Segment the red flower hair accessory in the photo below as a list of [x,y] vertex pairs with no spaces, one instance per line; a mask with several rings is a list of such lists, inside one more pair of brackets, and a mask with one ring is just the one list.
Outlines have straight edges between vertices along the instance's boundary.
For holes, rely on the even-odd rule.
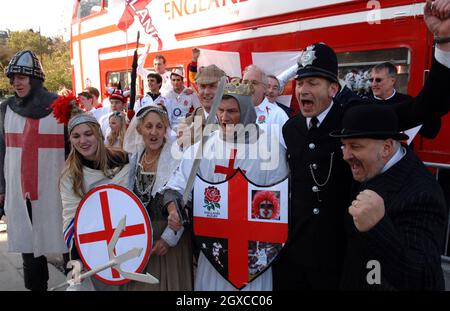
[[63,123],[66,127],[71,117],[75,115],[83,112],[81,108],[80,109],[80,104],[78,99],[71,90],[67,90],[54,101],[50,107],[52,108],[54,117],[59,123]]

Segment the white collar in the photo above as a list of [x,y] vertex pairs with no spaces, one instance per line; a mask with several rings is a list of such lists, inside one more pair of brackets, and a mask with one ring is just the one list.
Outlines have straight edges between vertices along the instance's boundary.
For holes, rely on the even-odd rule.
[[256,109],[257,109],[263,112],[266,112],[266,106],[267,108],[271,104],[266,97],[265,97],[263,101],[257,106],[256,105]]
[[[326,109],[321,113],[317,116],[318,121],[317,127],[319,127],[322,123],[325,118],[332,107],[334,102],[332,101],[328,108]],[[308,130],[310,127],[311,117],[307,117],[307,124]]]
[[392,95],[385,99],[380,98],[374,95],[374,98],[378,100],[388,100],[395,96],[396,92],[396,91],[394,88]]
[[406,149],[402,146],[400,146],[400,147],[392,157],[385,165],[381,171],[380,174],[385,172],[393,166],[403,158],[406,153]]

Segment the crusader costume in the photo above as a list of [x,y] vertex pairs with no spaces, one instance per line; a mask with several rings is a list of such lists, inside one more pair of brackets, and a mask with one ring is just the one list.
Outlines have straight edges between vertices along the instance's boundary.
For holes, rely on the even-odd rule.
[[39,61],[32,51],[19,51],[12,59],[6,69],[6,74],[15,88],[15,80],[25,76],[29,77],[30,91],[24,96],[20,97],[16,90],[15,96],[9,98],[1,104],[0,121],[1,126],[0,131],[0,193],[5,194],[5,211],[8,218],[8,241],[9,251],[22,253],[23,258],[25,287],[31,290],[47,290],[48,270],[45,254],[67,252],[62,236],[62,208],[58,185],[59,176],[64,164],[65,149],[64,126],[58,124],[51,114],[53,110],[49,107],[57,95],[47,92],[42,86],[45,76]]
[[[270,145],[271,141],[265,146],[272,157],[279,157],[274,167],[263,168],[264,161],[259,153],[257,157],[250,155],[250,150],[261,150],[261,145],[257,145],[262,140],[262,131],[255,125],[258,130],[246,136],[242,131],[237,131],[230,137],[224,135],[222,128],[211,135],[203,146],[203,154],[197,175],[209,182],[220,182],[233,176],[237,168],[241,169],[249,180],[258,185],[270,185],[285,179],[288,173],[284,149],[280,147],[278,143]],[[185,151],[179,168],[166,185],[164,195],[165,206],[171,202],[176,201],[185,190],[187,180],[194,162],[194,156],[201,143],[196,143]],[[199,290],[237,290],[234,286],[226,280],[222,276],[214,267],[201,251],[198,261],[194,289]],[[240,116],[239,124],[245,125],[254,125],[256,121],[256,114],[249,94],[240,93],[237,89],[224,92],[235,98],[239,105]],[[245,286],[242,290],[272,290],[272,271],[270,267],[259,276]],[[222,263],[218,244],[213,245],[213,259]]]

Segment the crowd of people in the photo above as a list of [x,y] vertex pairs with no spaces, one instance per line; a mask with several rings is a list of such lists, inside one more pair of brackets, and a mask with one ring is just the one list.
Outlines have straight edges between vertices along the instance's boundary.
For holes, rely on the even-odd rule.
[[[232,179],[237,168],[255,185],[272,185],[290,176],[289,200],[290,212],[288,239],[276,257],[279,244],[252,242],[256,246],[249,250],[247,276],[252,275],[243,290],[444,290],[444,282],[440,259],[448,218],[445,199],[439,185],[404,140],[409,137],[401,132],[423,123],[421,134],[428,138],[435,138],[440,129],[440,119],[450,108],[450,0],[435,0],[426,4],[424,14],[426,26],[437,38],[430,74],[419,95],[414,98],[395,91],[395,67],[386,63],[375,66],[368,72],[372,96],[361,97],[339,83],[337,58],[334,49],[323,43],[312,44],[302,52],[295,77],[295,95],[301,111],[294,116],[291,109],[276,101],[284,87],[275,76],[252,64],[244,69],[242,79],[228,79],[212,125],[204,132],[221,79],[227,76],[218,63],[198,68],[199,49],[193,49],[193,57],[186,74],[178,68],[167,72],[165,56],[157,55],[154,60],[154,72],[143,69],[147,52],[140,58],[138,72],[147,83],[149,91],[132,103],[128,103],[128,94],[117,87],[109,93],[110,105],[102,107],[99,103],[100,92],[92,86],[75,95],[65,91],[58,96],[44,89],[45,74],[33,51],[20,51],[11,60],[5,72],[16,94],[0,104],[0,197],[8,222],[8,251],[22,253],[25,287],[31,290],[47,290],[48,282],[47,254],[67,254],[70,260],[80,259],[74,240],[74,219],[78,206],[88,191],[100,185],[115,184],[128,188],[144,205],[151,219],[153,242],[149,260],[142,272],[148,272],[159,280],[158,285],[133,281],[121,286],[108,285],[92,277],[94,290],[237,290],[207,257],[206,250],[222,267],[229,260],[225,242],[215,241],[194,245],[192,227],[183,225],[183,195],[192,191],[189,179],[196,160],[193,156],[201,147],[197,175],[212,184]],[[378,261],[381,268],[379,281],[367,282],[368,262]],[[249,153],[262,148],[276,161],[274,166],[261,165],[268,159],[259,153],[255,156]],[[269,255],[274,264],[266,267]],[[191,82],[189,88],[183,83],[187,79]],[[227,166],[231,171],[217,170]]]

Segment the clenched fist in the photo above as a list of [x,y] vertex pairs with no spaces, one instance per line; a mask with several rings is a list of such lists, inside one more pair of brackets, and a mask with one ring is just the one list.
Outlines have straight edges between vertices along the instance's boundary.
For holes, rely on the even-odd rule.
[[353,221],[357,229],[361,232],[365,232],[370,230],[383,218],[385,213],[384,199],[375,192],[371,190],[366,189],[358,194],[358,195],[349,208],[349,214],[353,217]]

